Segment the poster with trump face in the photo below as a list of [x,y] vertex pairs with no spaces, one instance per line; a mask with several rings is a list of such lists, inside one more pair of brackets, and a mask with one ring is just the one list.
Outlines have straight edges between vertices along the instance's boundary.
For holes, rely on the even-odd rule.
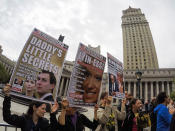
[[116,58],[111,55],[112,54],[107,53],[108,67],[108,74],[109,90],[109,95],[115,97],[120,98],[118,99],[123,99],[125,97],[124,94],[123,78],[123,66],[122,62],[121,62]]
[[10,82],[12,86],[12,90],[14,95],[19,95],[26,98],[32,99],[36,98],[36,99],[52,101],[56,98],[59,83],[62,72],[64,61],[68,48],[68,46],[60,41],[35,28],[32,32],[25,45],[20,55],[15,68],[12,75]]
[[103,56],[90,49],[86,46],[81,43],[80,42],[74,65],[68,90],[68,95],[67,93],[68,101],[73,105],[93,106],[97,103],[97,102],[101,88],[101,84],[104,70],[105,66],[106,58]]

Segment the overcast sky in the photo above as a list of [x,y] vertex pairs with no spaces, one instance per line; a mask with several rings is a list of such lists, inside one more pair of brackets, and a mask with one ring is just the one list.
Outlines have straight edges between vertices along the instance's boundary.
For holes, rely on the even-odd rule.
[[66,59],[73,61],[75,57],[79,43],[80,42],[86,45],[90,44],[90,45],[95,47],[99,45],[101,46],[101,52],[105,57],[107,52],[111,53],[115,57],[122,61],[123,61],[123,46],[122,33],[121,22],[122,10],[126,9],[130,6],[134,8],[140,8],[145,15],[149,23],[152,33],[157,53],[159,65],[160,68],[175,68],[175,16],[175,0],[0,0],[0,44],[3,50],[3,54],[10,58],[10,59],[17,60],[24,45],[33,29],[35,27],[48,34],[56,38],[61,34],[65,36],[64,43],[70,46],[68,52]]

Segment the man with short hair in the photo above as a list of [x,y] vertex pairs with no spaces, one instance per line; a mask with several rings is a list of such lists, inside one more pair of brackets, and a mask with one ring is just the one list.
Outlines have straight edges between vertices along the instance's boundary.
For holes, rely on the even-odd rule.
[[114,75],[109,73],[109,95],[112,96],[116,95],[116,92],[119,92],[119,87],[117,86],[119,86],[115,76]]
[[56,79],[53,73],[45,70],[42,70],[42,72],[40,72],[37,78],[36,83],[36,90],[39,96],[40,100],[43,100],[54,101],[52,93],[53,93],[53,89],[55,88],[56,84]]
[[172,115],[175,111],[175,109],[172,109],[168,111],[168,110],[167,106],[169,102],[169,98],[166,94],[165,92],[160,92],[162,93],[159,93],[156,99],[157,99],[157,104],[158,104],[156,108],[154,109],[154,113],[158,114],[157,115],[157,126],[156,131],[169,131],[171,121],[172,117]]

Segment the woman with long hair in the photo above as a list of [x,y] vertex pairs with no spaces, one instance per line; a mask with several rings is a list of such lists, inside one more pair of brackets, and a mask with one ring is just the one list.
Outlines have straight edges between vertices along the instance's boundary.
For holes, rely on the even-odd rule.
[[[4,87],[3,91],[5,95],[4,101],[3,104],[3,117],[4,121],[16,127],[21,128],[21,131],[54,131],[56,130],[53,123],[48,124],[50,123],[49,122],[45,117],[44,119],[44,115],[46,111],[46,104],[41,102],[32,102],[29,106],[28,110],[26,114],[20,116],[13,114],[12,115],[10,110],[11,106],[11,99],[10,95],[11,85],[8,84]],[[56,101],[55,104],[52,106],[51,104],[51,110],[50,119],[52,119],[55,117],[55,113],[58,108],[58,104]]]

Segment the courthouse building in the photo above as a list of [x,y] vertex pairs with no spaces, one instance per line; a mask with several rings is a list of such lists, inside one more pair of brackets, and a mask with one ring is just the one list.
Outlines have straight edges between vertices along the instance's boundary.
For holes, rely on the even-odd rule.
[[1,44],[0,47],[0,63],[5,67],[6,71],[10,74],[12,74],[15,64],[15,62],[11,60],[4,55],[2,54],[3,50]]
[[[145,100],[145,101],[149,100],[153,97],[157,96],[158,93],[162,91],[166,91],[168,95],[173,91],[175,87],[174,83],[175,77],[175,68],[162,68],[164,69],[159,68],[158,61],[153,39],[149,25],[148,21],[146,20],[145,16],[141,11],[141,9],[138,9],[129,7],[129,8],[123,11],[122,21],[123,43],[123,50],[124,72],[124,81],[125,89],[135,97],[139,97]],[[140,86],[140,93],[138,93],[139,89],[138,90],[139,86],[137,86],[137,80],[135,74],[138,70],[143,73],[142,74]]]

